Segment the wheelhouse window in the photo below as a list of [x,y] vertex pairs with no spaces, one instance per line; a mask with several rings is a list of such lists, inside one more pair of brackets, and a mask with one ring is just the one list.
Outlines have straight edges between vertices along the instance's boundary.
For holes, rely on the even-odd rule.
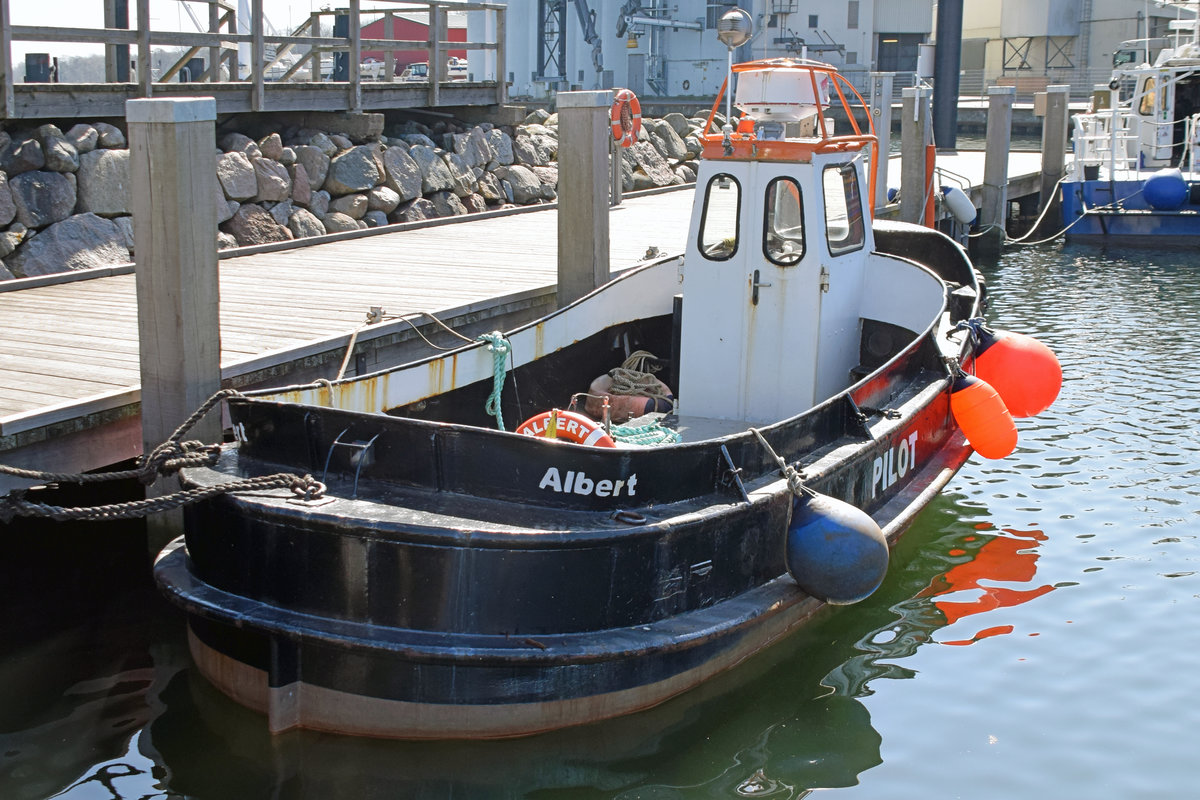
[[782,177],[771,180],[766,191],[763,251],[768,260],[780,266],[792,266],[800,261],[805,251],[802,196],[799,184],[791,178]]
[[1148,77],[1143,84],[1142,96],[1138,112],[1141,116],[1150,116],[1155,113],[1156,91],[1156,85],[1154,77]]
[[739,239],[740,185],[732,175],[721,173],[711,178],[706,189],[703,214],[700,225],[698,247],[703,256],[710,260],[727,260],[736,253]]
[[862,202],[857,171],[852,163],[826,167],[823,173],[823,186],[825,206],[827,240],[830,253],[836,255],[861,249],[865,242],[865,228],[862,207]]

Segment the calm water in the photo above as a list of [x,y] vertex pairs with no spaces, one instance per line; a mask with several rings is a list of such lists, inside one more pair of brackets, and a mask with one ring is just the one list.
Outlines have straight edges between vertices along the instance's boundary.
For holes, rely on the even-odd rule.
[[[1039,335],[1059,353],[1067,379],[1057,404],[1037,419],[1021,421],[1019,453],[1002,462],[971,461],[902,541],[883,589],[859,606],[827,610],[787,644],[690,696],[626,720],[520,741],[466,745],[416,745],[300,733],[271,738],[260,719],[217,694],[190,668],[179,617],[137,582],[114,599],[107,590],[113,583],[130,584],[127,558],[138,554],[135,540],[117,529],[56,540],[42,531],[3,543],[5,616],[0,623],[0,793],[1,798],[474,798],[795,798],[815,789],[858,798],[1192,797],[1200,778],[1195,731],[1200,727],[1200,544],[1200,386],[1195,365],[1200,359],[1200,254],[1059,248],[1009,252],[988,273],[996,326]],[[82,565],[50,557],[66,549],[88,553]]]

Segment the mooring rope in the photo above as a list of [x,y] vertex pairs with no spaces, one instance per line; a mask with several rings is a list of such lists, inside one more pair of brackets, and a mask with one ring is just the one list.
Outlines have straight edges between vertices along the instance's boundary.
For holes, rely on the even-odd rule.
[[487,343],[487,349],[493,353],[493,389],[486,402],[485,407],[485,412],[496,418],[499,431],[505,430],[502,414],[501,401],[502,393],[506,372],[505,362],[511,350],[511,343],[498,330],[488,334],[480,334],[475,341]]
[[776,463],[786,479],[791,493],[798,498],[804,496],[814,497],[818,494],[804,484],[804,476],[802,472],[789,465],[777,454],[757,428],[748,429],[756,436],[760,444],[766,451],[771,459]]

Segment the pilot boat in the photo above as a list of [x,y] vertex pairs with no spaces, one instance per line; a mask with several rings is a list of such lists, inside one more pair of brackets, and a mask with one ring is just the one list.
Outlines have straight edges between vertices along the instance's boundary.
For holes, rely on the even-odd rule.
[[[445,353],[355,378],[248,393],[227,402],[235,438],[212,465],[182,471],[185,486],[206,487],[283,470],[321,476],[322,494],[222,494],[187,508],[184,534],[158,556],[155,578],[187,615],[191,653],[202,674],[236,701],[263,713],[272,732],[298,728],[411,739],[511,737],[634,713],[685,692],[780,641],[826,603],[854,603],[881,584],[891,545],[973,452],[951,399],[979,345],[967,324],[981,313],[981,284],[962,247],[933,229],[870,221],[874,135],[856,124],[849,83],[830,65],[807,60],[769,60],[731,66],[740,118],[722,122],[713,104],[685,254],[644,263],[539,321]],[[984,428],[1013,425],[1002,401],[977,414]],[[853,132],[833,135],[829,98],[843,104]]]
[[[1072,153],[1061,188],[1061,206],[1066,238],[1084,241],[1148,241],[1152,236],[1155,243],[1193,243],[1200,235],[1200,85],[1200,43],[1197,36],[1198,21],[1194,16],[1170,22],[1171,33],[1153,63],[1125,61],[1114,68],[1109,85],[1095,87],[1089,111],[1073,116]],[[1200,2],[1188,0],[1158,3],[1196,15]],[[1116,55],[1131,58],[1142,50],[1121,50]]]

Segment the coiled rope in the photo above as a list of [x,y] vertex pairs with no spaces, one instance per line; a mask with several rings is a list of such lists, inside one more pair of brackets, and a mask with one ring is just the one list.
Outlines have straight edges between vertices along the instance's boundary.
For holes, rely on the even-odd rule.
[[608,392],[615,395],[637,395],[660,399],[670,399],[670,394],[652,372],[656,368],[650,361],[658,361],[657,356],[645,350],[638,350],[631,354],[620,367],[610,370],[608,374],[613,380]]
[[506,430],[503,421],[501,403],[502,392],[506,373],[505,362],[511,350],[511,344],[498,330],[491,333],[482,334],[476,338],[476,341],[487,343],[487,349],[493,353],[493,389],[486,402],[485,407],[485,412],[496,418],[498,429],[502,431]]
[[665,427],[657,422],[653,422],[644,425],[636,426],[611,425],[609,431],[612,438],[623,443],[650,446],[673,444],[681,441],[681,436],[678,432]]

